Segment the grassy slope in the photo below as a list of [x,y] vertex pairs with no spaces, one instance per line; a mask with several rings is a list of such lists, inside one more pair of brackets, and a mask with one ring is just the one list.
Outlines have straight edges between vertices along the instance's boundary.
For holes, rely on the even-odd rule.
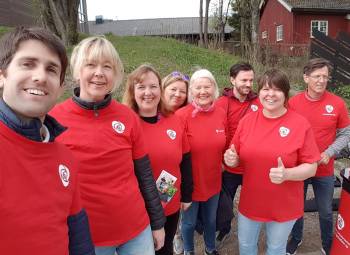
[[118,37],[111,35],[107,35],[108,39],[112,42],[117,49],[124,64],[125,72],[127,74],[129,73],[142,63],[151,63],[160,73],[162,77],[175,70],[181,71],[186,74],[191,75],[196,69],[200,67],[209,69],[215,76],[220,87],[227,86],[228,82],[229,67],[234,63],[238,61],[238,58],[231,55],[211,50],[204,49],[185,43],[180,42],[176,40],[157,37]]

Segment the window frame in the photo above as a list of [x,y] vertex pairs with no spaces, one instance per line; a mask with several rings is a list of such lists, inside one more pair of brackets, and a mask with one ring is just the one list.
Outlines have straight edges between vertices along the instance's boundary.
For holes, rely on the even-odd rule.
[[279,24],[281,25],[277,25],[276,28],[276,42],[283,41],[283,31],[284,33],[283,28],[283,24]]
[[[328,20],[311,20],[310,23],[310,38],[313,38],[312,31],[313,33],[313,28],[315,27],[316,29],[316,26],[312,26],[314,25],[312,24],[317,23],[317,29],[317,30],[323,33],[328,36],[328,32],[329,28]],[[321,24],[324,23],[325,25],[325,31],[322,31],[321,28]]]

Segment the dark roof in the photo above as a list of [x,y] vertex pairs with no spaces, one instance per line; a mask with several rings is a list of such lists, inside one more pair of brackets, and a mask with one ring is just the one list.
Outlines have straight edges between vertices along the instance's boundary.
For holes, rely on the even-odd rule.
[[[91,34],[99,34],[112,33],[116,35],[124,36],[135,35],[176,35],[195,34],[199,34],[199,17],[186,17],[182,18],[171,18],[149,19],[125,20],[106,20],[101,24],[96,24],[95,21],[89,21],[89,30]],[[225,31],[227,33],[233,32],[233,28],[227,25],[226,24]],[[213,33],[212,22],[209,17],[209,33]]]
[[325,9],[346,9],[350,11],[350,0],[282,0],[293,8],[300,8]]

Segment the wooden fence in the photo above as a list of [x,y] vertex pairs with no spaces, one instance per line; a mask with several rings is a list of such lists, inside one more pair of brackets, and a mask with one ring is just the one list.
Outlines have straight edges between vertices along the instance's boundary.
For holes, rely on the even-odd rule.
[[313,33],[313,37],[315,37],[311,40],[310,51],[310,58],[320,57],[326,59],[332,63],[333,69],[331,75],[332,78],[329,85],[350,85],[350,34],[343,32],[339,32],[336,39],[333,39],[321,32],[314,30]]

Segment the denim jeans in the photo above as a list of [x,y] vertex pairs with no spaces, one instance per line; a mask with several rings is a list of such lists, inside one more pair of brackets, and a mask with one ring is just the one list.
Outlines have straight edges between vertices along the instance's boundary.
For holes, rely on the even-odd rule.
[[262,224],[265,224],[266,230],[266,236],[267,248],[266,255],[286,255],[286,246],[289,234],[295,222],[295,220],[288,221],[284,222],[261,222],[252,220],[239,213],[238,216],[238,229],[239,251],[240,255],[258,255],[258,243],[259,235]]
[[150,226],[147,226],[145,230],[142,231],[139,235],[125,243],[117,246],[95,246],[95,251],[96,255],[114,255],[116,251],[118,255],[154,255],[155,253],[154,249],[154,245],[152,233]]
[[206,248],[208,252],[212,252],[215,248],[215,243],[216,221],[216,214],[219,196],[219,193],[210,198],[206,201],[193,201],[189,209],[182,212],[181,230],[184,243],[184,251],[194,251],[194,233],[199,209],[200,209],[204,230],[204,240]]
[[[234,207],[233,201],[237,190],[240,185],[242,185],[242,174],[237,174],[224,171],[222,175],[222,189],[220,193],[220,197],[218,205],[217,214],[217,230],[224,233],[229,233],[231,229],[231,223],[233,216],[232,212]],[[227,196],[231,199],[230,203],[224,202],[226,201],[222,197]]]
[[[323,249],[326,251],[326,254],[329,254],[332,242],[333,234],[333,216],[332,205],[334,189],[334,176],[327,176],[325,177],[312,177],[304,181],[304,199],[306,198],[307,188],[309,184],[312,184],[319,215],[319,220],[321,235]],[[304,223],[303,216],[297,220],[292,230],[291,236],[298,241],[302,240],[303,234],[303,227]]]

